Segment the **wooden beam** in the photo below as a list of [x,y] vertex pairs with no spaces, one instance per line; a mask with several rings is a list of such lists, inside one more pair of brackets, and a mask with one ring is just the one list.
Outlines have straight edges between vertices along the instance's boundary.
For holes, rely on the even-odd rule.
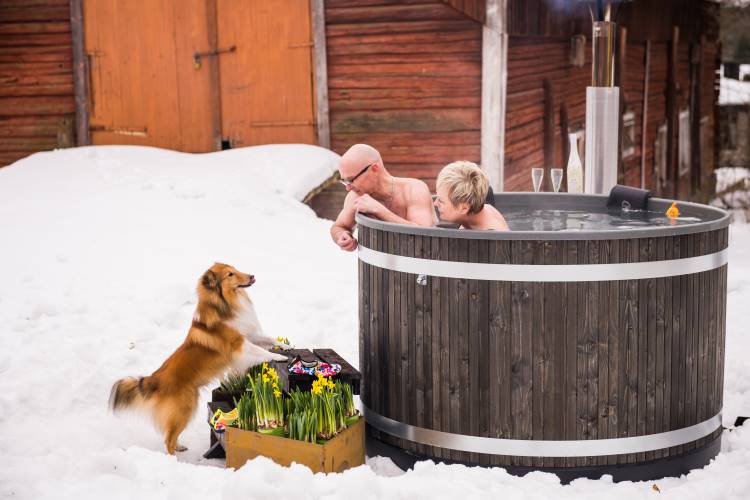
[[[560,118],[561,140],[561,149],[562,167],[565,175],[566,175],[567,165],[570,153],[569,133],[568,104],[564,101],[560,104]],[[567,183],[567,179],[563,179],[566,181],[562,183],[561,188],[564,192],[566,189]]]
[[641,175],[641,189],[646,189],[646,169],[647,133],[647,125],[649,85],[650,71],[650,63],[651,41],[647,39],[645,49],[645,59],[643,101],[642,108],[641,148],[641,159],[640,163]]
[[85,51],[84,36],[82,0],[70,0],[71,33],[73,45],[73,69],[76,118],[76,145],[83,146],[91,144],[89,129],[89,70]]
[[627,108],[627,103],[625,95],[625,77],[627,69],[627,28],[621,25],[618,31],[617,50],[616,85],[620,87],[619,94],[618,138],[617,165],[618,165],[617,174],[618,184],[625,184],[625,164],[622,153],[623,121],[623,117]]
[[313,41],[313,61],[315,89],[316,122],[318,143],[322,147],[330,149],[330,130],[328,96],[326,43],[325,26],[325,13],[324,0],[310,0],[310,5]]
[[[220,64],[219,57],[209,57],[204,59],[206,65],[206,69],[209,73],[209,94],[211,113],[211,123],[212,143],[214,151],[220,151],[222,148],[222,125],[220,71],[219,64]],[[210,50],[218,50],[218,33],[217,0],[206,0],[206,22],[208,42]]]
[[691,189],[693,197],[698,194],[701,188],[702,180],[701,150],[700,135],[702,75],[703,44],[701,39],[701,42],[691,44],[690,55],[690,147],[691,164],[690,166],[691,184]]
[[504,188],[504,149],[507,67],[508,38],[507,29],[507,0],[486,0],[486,23],[483,28],[482,41],[482,100],[481,123],[481,166],[487,173],[494,191],[502,192]]
[[675,137],[677,126],[677,118],[676,89],[677,81],[676,76],[678,60],[679,36],[679,26],[673,26],[671,40],[669,46],[668,75],[668,80],[666,100],[667,122],[667,168],[669,183],[671,186],[671,192],[670,194],[673,199],[677,199],[679,179],[677,155],[675,155]]
[[551,174],[550,170],[555,167],[554,160],[555,122],[555,116],[554,93],[552,85],[546,77],[543,81],[544,97],[544,125],[543,132],[544,154],[544,163],[543,167],[545,171],[545,176],[547,180],[551,179]]

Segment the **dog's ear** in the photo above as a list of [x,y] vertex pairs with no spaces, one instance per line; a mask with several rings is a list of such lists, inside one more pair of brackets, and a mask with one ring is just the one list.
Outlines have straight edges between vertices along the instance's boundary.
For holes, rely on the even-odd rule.
[[201,281],[202,285],[207,289],[212,290],[217,289],[219,284],[219,280],[217,275],[213,271],[209,270],[203,275]]

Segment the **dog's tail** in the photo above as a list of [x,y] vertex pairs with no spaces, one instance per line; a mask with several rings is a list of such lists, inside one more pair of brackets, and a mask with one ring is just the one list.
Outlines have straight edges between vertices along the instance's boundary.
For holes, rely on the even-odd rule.
[[111,390],[109,401],[109,408],[114,412],[127,408],[141,406],[158,390],[158,379],[153,376],[147,376],[138,378],[129,377],[116,381]]

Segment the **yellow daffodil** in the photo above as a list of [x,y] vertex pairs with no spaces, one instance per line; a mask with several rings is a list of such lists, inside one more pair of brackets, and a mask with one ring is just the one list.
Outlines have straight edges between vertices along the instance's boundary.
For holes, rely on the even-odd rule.
[[273,392],[275,397],[278,398],[282,397],[281,396],[281,391],[277,389],[276,388]]
[[270,379],[269,378],[266,374],[263,374],[262,376],[262,380],[264,383],[268,383]]

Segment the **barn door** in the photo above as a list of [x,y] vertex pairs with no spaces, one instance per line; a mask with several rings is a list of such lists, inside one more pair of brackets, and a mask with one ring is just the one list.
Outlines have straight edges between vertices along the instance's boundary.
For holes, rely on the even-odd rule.
[[232,54],[221,58],[219,62],[222,135],[234,147],[271,143],[315,143],[312,65],[312,51],[309,0],[217,0],[218,46],[237,48]]
[[148,145],[189,152],[206,152],[229,146],[236,147],[270,143],[315,143],[309,0],[152,0],[140,2],[129,0],[84,0],[84,30],[89,69],[91,139],[93,144],[125,144]]
[[146,2],[134,2],[130,0],[84,0],[85,45],[89,64],[90,114],[92,144],[126,144],[149,145],[189,152],[204,152],[216,149],[213,132],[209,71],[196,70],[192,55],[209,47],[205,0],[150,0]]

